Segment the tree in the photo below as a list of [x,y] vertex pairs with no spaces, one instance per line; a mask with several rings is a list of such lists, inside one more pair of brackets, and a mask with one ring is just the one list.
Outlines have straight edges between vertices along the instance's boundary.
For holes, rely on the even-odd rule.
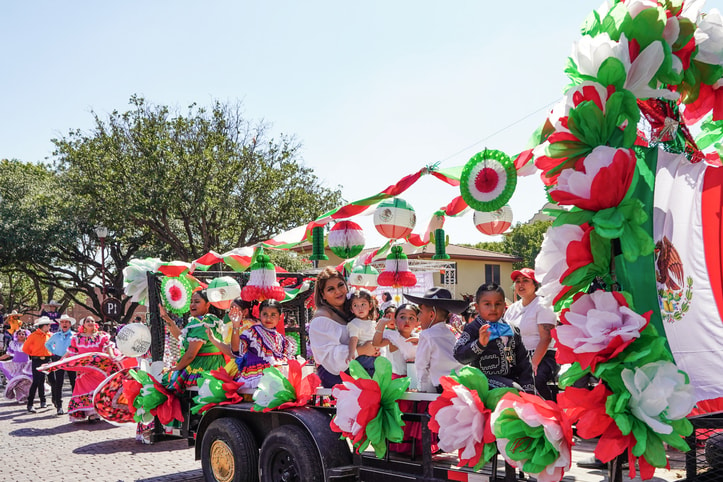
[[84,199],[92,216],[113,230],[122,228],[149,235],[155,248],[165,247],[167,256],[186,261],[199,257],[212,249],[222,252],[236,247],[252,245],[310,220],[341,203],[340,191],[325,188],[311,170],[300,163],[298,143],[282,135],[280,140],[266,139],[266,124],[252,124],[242,117],[240,106],[215,103],[208,109],[191,105],[185,115],[171,111],[168,107],[151,105],[142,98],[134,96],[129,100],[133,109],[122,114],[115,111],[104,120],[94,112],[95,127],[92,132],[71,131],[66,138],[54,139],[59,172],[66,177],[74,192]]
[[514,269],[519,269],[525,267],[534,267],[536,258],[540,250],[544,235],[547,230],[551,225],[553,221],[538,221],[534,223],[516,224],[508,233],[504,234],[504,239],[500,242],[488,242],[478,243],[473,247],[506,253],[521,257],[524,260],[513,264]]
[[[95,227],[102,224],[110,230],[105,242],[107,291],[122,294],[123,270],[131,258],[153,256],[168,260],[191,261],[211,250],[222,252],[268,239],[279,232],[304,224],[341,203],[340,191],[325,188],[312,171],[301,164],[298,144],[292,138],[267,139],[265,123],[253,124],[243,118],[239,105],[214,103],[209,109],[190,106],[184,115],[163,106],[155,106],[136,96],[131,98],[131,110],[121,113],[114,111],[105,119],[92,112],[95,124],[91,131],[71,130],[68,135],[55,140],[54,162],[50,165],[38,165],[6,160],[0,162],[0,267],[29,276],[35,286],[38,305],[56,289],[62,290],[65,298],[100,314],[101,261]],[[134,308],[127,298],[119,296],[128,317]],[[300,261],[284,258],[294,268]]]

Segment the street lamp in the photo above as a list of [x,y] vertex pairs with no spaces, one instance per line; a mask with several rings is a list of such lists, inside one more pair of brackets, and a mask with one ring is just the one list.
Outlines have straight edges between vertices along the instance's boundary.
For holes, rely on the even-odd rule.
[[[105,300],[106,296],[105,269],[105,264],[104,247],[105,239],[108,234],[108,229],[101,225],[95,227],[95,231],[100,241],[101,245],[101,261],[102,283],[102,304]],[[102,307],[101,309],[103,322],[105,325],[105,315],[103,312]]]

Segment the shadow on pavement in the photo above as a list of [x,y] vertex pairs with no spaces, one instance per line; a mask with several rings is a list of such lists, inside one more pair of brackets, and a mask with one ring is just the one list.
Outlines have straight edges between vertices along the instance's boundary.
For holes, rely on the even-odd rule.
[[168,482],[175,481],[196,482],[200,482],[204,480],[203,475],[201,469],[197,469],[168,475],[149,478],[141,479],[136,479],[136,482]]
[[164,452],[188,449],[188,442],[184,439],[180,440],[166,441],[151,445],[145,445],[138,443],[134,438],[127,438],[116,440],[110,440],[86,445],[73,450],[73,454],[107,454],[128,453],[130,454]]
[[[9,433],[10,436],[27,437],[43,436],[82,431],[96,431],[117,428],[107,423],[98,422],[94,423],[81,422],[77,423],[68,422],[55,427],[45,428],[20,428]],[[54,414],[44,417],[33,417],[23,420],[14,420],[14,423],[24,423],[33,422],[39,420],[49,419],[58,417]]]

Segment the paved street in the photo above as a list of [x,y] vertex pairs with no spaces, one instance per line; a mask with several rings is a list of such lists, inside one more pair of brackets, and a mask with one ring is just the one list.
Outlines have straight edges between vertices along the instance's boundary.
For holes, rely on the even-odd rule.
[[[142,482],[202,481],[200,462],[194,460],[193,449],[188,447],[185,440],[168,441],[154,445],[143,445],[135,441],[135,425],[114,426],[104,422],[71,424],[67,415],[56,416],[55,409],[47,408],[35,414],[27,413],[25,406],[0,398],[0,447],[3,463],[0,479],[5,482],[41,481],[46,482],[84,481],[123,482],[137,481]],[[67,390],[64,399],[65,403],[71,396]]]
[[[3,465],[0,478],[3,482],[22,482],[26,481],[61,482],[69,481],[140,482],[202,481],[200,462],[194,460],[193,451],[184,440],[165,441],[154,445],[143,445],[135,442],[135,425],[114,426],[104,422],[70,424],[67,415],[57,417],[54,409],[47,408],[35,414],[28,414],[24,406],[1,398],[0,406],[0,449],[3,455]],[[600,482],[607,479],[603,470],[583,470],[573,465],[572,469],[563,480],[567,482]],[[672,462],[673,470],[658,470],[653,482],[671,482],[683,479],[682,455],[676,453]],[[572,454],[575,461],[588,457],[592,448],[591,443],[579,443]],[[64,398],[66,404],[71,394],[66,390]]]

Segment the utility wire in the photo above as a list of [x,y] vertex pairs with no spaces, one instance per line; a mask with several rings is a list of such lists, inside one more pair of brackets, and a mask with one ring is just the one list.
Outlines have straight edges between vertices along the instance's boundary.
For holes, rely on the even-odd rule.
[[441,160],[438,162],[443,163],[472,148],[480,144],[514,126],[520,123],[543,110],[549,109],[553,105],[557,103],[560,99],[559,98],[543,106],[506,126],[503,127],[489,135],[463,148]]

